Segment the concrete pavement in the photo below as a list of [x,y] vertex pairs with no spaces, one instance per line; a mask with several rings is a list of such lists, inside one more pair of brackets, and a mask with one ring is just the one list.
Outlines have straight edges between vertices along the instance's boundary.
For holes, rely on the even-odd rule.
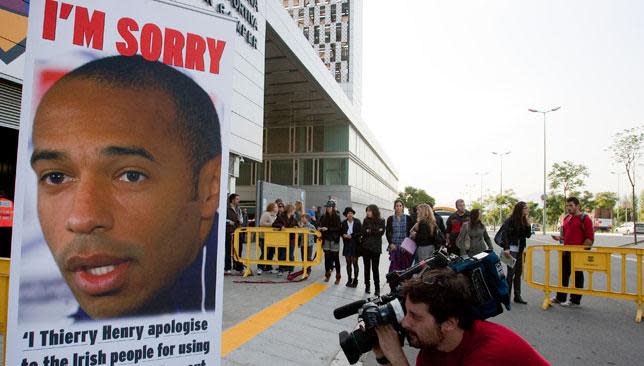
[[[580,308],[572,309],[556,306],[544,312],[540,307],[543,300],[543,292],[527,287],[524,283],[522,296],[530,303],[523,306],[519,305],[490,320],[506,325],[521,335],[555,365],[633,365],[644,364],[641,347],[644,343],[644,324],[634,323],[635,307],[633,302],[585,297]],[[342,283],[337,286],[327,282],[328,288],[267,329],[233,351],[224,358],[223,365],[257,365],[264,364],[287,365],[348,365],[340,350],[337,333],[343,330],[351,330],[355,325],[355,316],[340,321],[333,318],[332,309],[365,296],[362,282],[356,290],[343,286],[346,281],[344,273]],[[226,277],[224,292],[224,327],[228,328],[257,312],[304,288],[314,282],[322,283],[322,266],[318,266],[314,271],[311,279],[305,282],[284,284],[245,284],[232,282],[240,278]],[[598,235],[596,241],[597,246],[621,246],[632,242],[632,237],[606,236]],[[535,235],[528,245],[554,243],[549,237]],[[361,359],[362,365],[377,365],[371,353]],[[388,264],[387,256],[383,254],[380,267],[383,280]],[[279,280],[275,275],[264,275],[260,277],[255,276],[250,280]],[[543,263],[535,260],[535,272],[543,270]],[[408,355],[412,365],[416,352],[409,348]],[[389,288],[383,288],[382,293],[386,293]]]

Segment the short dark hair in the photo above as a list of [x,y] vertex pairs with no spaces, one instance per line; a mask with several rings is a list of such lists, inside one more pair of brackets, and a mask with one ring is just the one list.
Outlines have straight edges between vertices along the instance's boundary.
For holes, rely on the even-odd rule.
[[577,206],[581,205],[580,204],[580,202],[577,197],[571,196],[573,197],[568,197],[566,200],[567,203],[573,203]]
[[145,60],[140,54],[131,57],[121,56],[114,56],[98,59],[85,64],[64,75],[50,90],[69,81],[81,79],[90,80],[107,86],[129,88],[140,90],[158,90],[166,94],[173,101],[177,116],[177,124],[176,133],[182,141],[187,150],[188,157],[192,164],[193,182],[198,182],[199,172],[205,163],[221,154],[220,122],[214,105],[209,95],[193,80],[185,74],[169,66],[157,61],[152,62]]
[[451,268],[446,267],[425,272],[422,276],[410,279],[404,283],[402,293],[405,298],[414,303],[423,303],[427,305],[429,313],[433,316],[438,324],[445,322],[451,317],[456,318],[461,329],[470,329],[474,319],[472,315],[472,299],[469,281],[463,274],[454,272]]
[[239,194],[233,193],[228,196],[228,203],[232,203],[235,198],[239,197]]
[[457,199],[455,202],[455,206],[458,206],[459,202],[465,203],[466,202],[462,199]]

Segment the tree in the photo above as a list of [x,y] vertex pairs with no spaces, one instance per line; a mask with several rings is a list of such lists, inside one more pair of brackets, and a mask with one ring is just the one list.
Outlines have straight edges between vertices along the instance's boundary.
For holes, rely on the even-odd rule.
[[555,192],[556,191],[551,191],[546,198],[546,218],[547,224],[556,226],[559,222],[559,218],[560,218],[564,211],[565,203],[565,199],[563,195]]
[[598,192],[595,196],[595,206],[598,208],[614,209],[618,201],[618,198],[615,192]]
[[642,154],[642,146],[644,142],[644,138],[643,125],[637,127],[623,130],[615,135],[613,143],[606,149],[612,152],[613,161],[623,165],[631,186],[633,213],[633,222],[634,242],[637,243],[637,231],[635,225],[637,218],[637,204],[635,190],[635,167]]
[[533,201],[528,201],[527,205],[529,209],[529,216],[532,222],[538,223],[542,222],[542,218],[543,214],[542,209],[540,208],[538,203]]
[[413,207],[419,204],[425,203],[433,206],[435,204],[435,200],[432,196],[428,195],[426,191],[422,189],[417,188],[410,186],[404,188],[404,192],[400,192],[398,196],[403,202],[407,208],[411,209]]
[[569,161],[565,161],[561,163],[554,163],[552,169],[548,175],[548,179],[550,180],[550,188],[554,190],[561,188],[563,189],[564,198],[568,198],[568,193],[584,186],[584,182],[581,177],[588,177],[589,175],[588,168],[581,164],[575,164]]
[[[582,193],[576,192],[571,192],[570,197],[576,197],[578,198],[580,202],[580,206],[581,210],[587,212],[591,212],[596,206],[596,202],[593,198],[593,193],[586,190]],[[565,208],[565,204],[564,202],[564,206]]]

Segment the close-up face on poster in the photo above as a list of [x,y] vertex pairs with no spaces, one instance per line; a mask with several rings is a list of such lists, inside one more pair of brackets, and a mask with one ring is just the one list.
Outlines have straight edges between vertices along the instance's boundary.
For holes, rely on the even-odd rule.
[[7,346],[7,365],[130,365],[134,364],[219,365],[221,339],[223,258],[224,217],[229,144],[229,126],[235,34],[234,20],[165,1],[99,2],[85,0],[31,1],[30,5],[16,183],[15,214],[11,264]]

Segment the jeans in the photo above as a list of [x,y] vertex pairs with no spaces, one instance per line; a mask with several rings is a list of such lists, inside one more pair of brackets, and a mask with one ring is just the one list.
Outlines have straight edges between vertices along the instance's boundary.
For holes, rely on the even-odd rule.
[[521,298],[521,286],[522,264],[523,251],[516,252],[512,251],[511,256],[516,259],[516,264],[515,262],[514,268],[508,266],[507,269],[508,294],[511,294],[513,285],[514,287],[514,298]]
[[337,251],[330,251],[326,250],[328,251],[324,251],[324,257],[325,271],[327,272],[331,272],[335,267],[336,273],[336,275],[340,275],[341,265],[340,266],[339,252]]
[[[289,261],[294,261],[295,249],[295,245],[292,241],[289,245]],[[286,260],[286,248],[278,248],[278,258],[281,262],[282,261]],[[289,266],[281,265],[280,267],[279,265],[279,270],[283,272],[283,271],[292,272],[293,270],[293,266]]]
[[[562,252],[562,277],[561,281],[563,287],[568,287],[571,274],[571,252]],[[583,271],[575,271],[575,288],[584,288],[584,276]],[[580,304],[581,299],[583,295],[571,294],[570,297],[570,301],[576,304]],[[556,296],[557,300],[561,302],[565,302],[567,298],[567,294],[558,292]]]

